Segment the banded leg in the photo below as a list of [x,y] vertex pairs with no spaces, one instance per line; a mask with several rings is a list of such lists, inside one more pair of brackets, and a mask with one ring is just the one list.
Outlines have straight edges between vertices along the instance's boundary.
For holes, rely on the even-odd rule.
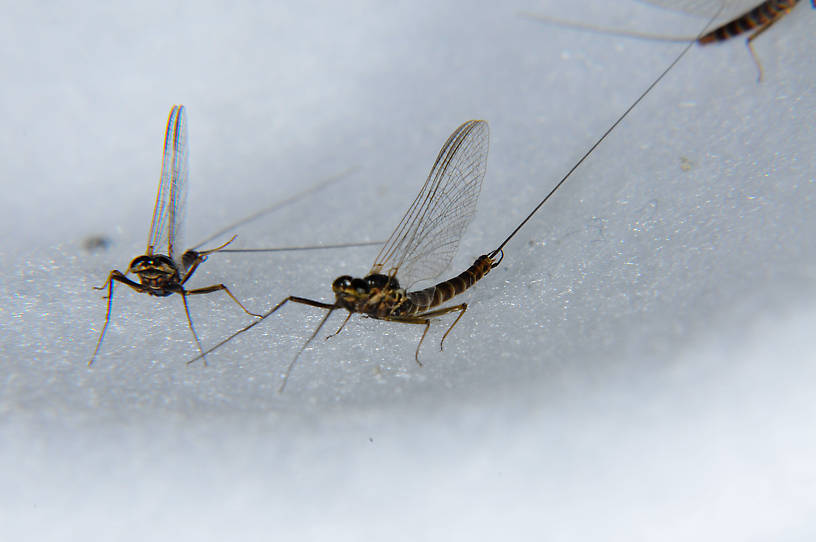
[[93,287],[97,290],[104,290],[107,286],[108,292],[107,300],[108,299],[105,322],[101,331],[94,351],[91,358],[88,363],[89,368],[92,365],[99,350],[109,323],[112,307],[112,303],[114,287],[114,281],[124,284],[139,292],[145,292],[147,289],[140,284],[130,280],[118,270],[114,270],[109,273],[107,281],[100,287]]

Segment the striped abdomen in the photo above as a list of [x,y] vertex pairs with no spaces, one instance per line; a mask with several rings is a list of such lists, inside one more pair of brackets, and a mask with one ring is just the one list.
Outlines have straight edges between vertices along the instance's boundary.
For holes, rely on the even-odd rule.
[[725,40],[756,28],[768,25],[787,13],[797,4],[799,0],[767,0],[748,12],[701,37],[698,41],[701,45]]
[[436,285],[422,290],[407,293],[408,300],[414,305],[412,312],[417,313],[426,311],[464,292],[487,274],[495,263],[488,255],[482,255],[469,268],[459,275]]

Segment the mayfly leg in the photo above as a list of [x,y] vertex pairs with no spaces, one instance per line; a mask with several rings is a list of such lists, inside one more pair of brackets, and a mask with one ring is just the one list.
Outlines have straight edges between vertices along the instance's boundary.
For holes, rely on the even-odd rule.
[[139,291],[141,285],[128,279],[118,271],[115,270],[110,272],[106,283],[98,287],[94,287],[95,290],[103,290],[108,289],[106,314],[104,323],[91,358],[88,362],[88,366],[92,365],[99,350],[109,324],[112,307],[114,288],[114,281],[119,281]]
[[[183,259],[184,264],[189,268],[181,282],[183,286],[193,274],[197,267],[206,260],[209,255],[218,252],[224,251],[226,247],[234,241],[236,237],[235,234],[230,240],[215,248],[200,252],[189,250],[184,254]],[[186,291],[186,295],[194,295],[205,294],[219,291],[223,291],[248,315],[260,318],[262,316],[248,310],[232,293],[225,284],[218,284]]]
[[425,326],[415,352],[415,361],[421,368],[423,365],[419,358],[420,349],[429,330],[432,319],[442,316],[451,312],[458,311],[459,313],[453,322],[444,333],[440,342],[440,351],[442,351],[445,339],[453,328],[459,321],[466,311],[468,306],[465,302],[462,304],[443,308],[418,314],[412,317],[396,318],[385,318],[385,320],[396,322],[414,324],[420,324]]

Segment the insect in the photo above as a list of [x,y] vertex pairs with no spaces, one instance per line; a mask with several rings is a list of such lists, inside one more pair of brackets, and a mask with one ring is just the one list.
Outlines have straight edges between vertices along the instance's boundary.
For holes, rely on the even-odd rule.
[[[456,129],[443,146],[422,189],[378,254],[370,271],[364,278],[342,276],[333,281],[334,303],[328,303],[295,296],[285,298],[261,318],[266,318],[290,301],[328,310],[326,315],[295,357],[287,373],[305,348],[318,333],[335,309],[348,310],[348,316],[335,334],[339,334],[353,313],[361,313],[369,317],[396,322],[425,325],[414,356],[419,364],[420,349],[433,319],[451,312],[459,313],[443,336],[440,346],[467,309],[467,303],[434,309],[473,285],[501,261],[495,254],[480,256],[471,267],[456,277],[417,291],[405,289],[417,282],[438,277],[450,264],[464,230],[473,218],[486,169],[489,131],[486,121],[471,120]],[[228,340],[228,339],[194,359],[199,359]]]
[[[198,267],[210,254],[223,250],[234,238],[215,248],[202,251],[188,250],[182,254],[180,250],[189,167],[185,110],[184,105],[175,105],[171,108],[166,127],[161,176],[145,254],[134,258],[130,263],[125,273],[115,270],[111,271],[105,284],[94,289],[108,290],[105,322],[88,365],[92,364],[99,350],[110,320],[115,282],[126,285],[136,291],[159,297],[165,297],[175,293],[181,295],[188,324],[199,350],[203,355],[203,350],[191,318],[186,296],[223,291],[248,315],[261,317],[245,308],[223,283],[190,290],[185,290],[184,285],[192,276]],[[135,274],[140,282],[135,282],[126,276],[131,273]]]
[[[731,18],[728,22],[698,37],[683,37],[644,33],[591,25],[572,21],[567,21],[531,13],[523,13],[523,15],[537,20],[576,29],[593,31],[622,36],[653,40],[678,42],[695,41],[701,45],[705,45],[724,41],[747,32],[752,32],[745,40],[758,71],[758,82],[763,79],[763,69],[753,45],[754,40],[794,8],[801,0],[766,0]],[[718,4],[721,10],[728,6],[730,11],[744,3],[736,1],[726,3],[701,0],[644,0],[658,6],[678,9],[693,14],[709,15]],[[816,9],[816,0],[811,0],[812,5]]]
[[349,313],[334,335],[338,335],[355,312],[381,320],[425,326],[414,354],[420,367],[419,351],[433,320],[449,313],[459,313],[442,336],[440,347],[467,310],[467,303],[435,308],[471,287],[500,264],[504,257],[503,249],[585,160],[680,60],[692,46],[691,42],[579,159],[550,191],[504,240],[497,248],[478,257],[469,268],[457,276],[420,290],[409,290],[411,285],[421,280],[436,278],[447,268],[455,253],[462,235],[473,217],[486,168],[489,134],[488,124],[482,120],[470,120],[458,127],[443,145],[420,192],[378,254],[368,274],[363,279],[344,275],[334,280],[332,288],[336,300],[331,303],[295,296],[288,296],[264,314],[262,318],[237,331],[188,363],[198,360],[255,326],[291,301],[328,311],[315,330],[301,347],[288,366],[278,391],[283,391],[296,361],[336,309],[344,309]]

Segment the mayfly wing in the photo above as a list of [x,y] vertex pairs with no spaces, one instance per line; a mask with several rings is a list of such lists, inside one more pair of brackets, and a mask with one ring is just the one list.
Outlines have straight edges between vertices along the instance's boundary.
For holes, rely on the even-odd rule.
[[180,263],[183,250],[182,228],[184,216],[189,168],[189,159],[187,145],[187,131],[184,105],[174,105],[171,109],[167,123],[162,163],[162,171],[149,236],[146,254],[160,253],[166,249],[166,255]]
[[486,169],[489,141],[489,128],[487,122],[480,120],[471,120],[457,128],[443,146],[422,189],[376,258],[370,274],[381,273],[397,277],[403,287],[407,288],[419,281],[436,278],[448,267],[456,252],[461,236],[473,217]]

